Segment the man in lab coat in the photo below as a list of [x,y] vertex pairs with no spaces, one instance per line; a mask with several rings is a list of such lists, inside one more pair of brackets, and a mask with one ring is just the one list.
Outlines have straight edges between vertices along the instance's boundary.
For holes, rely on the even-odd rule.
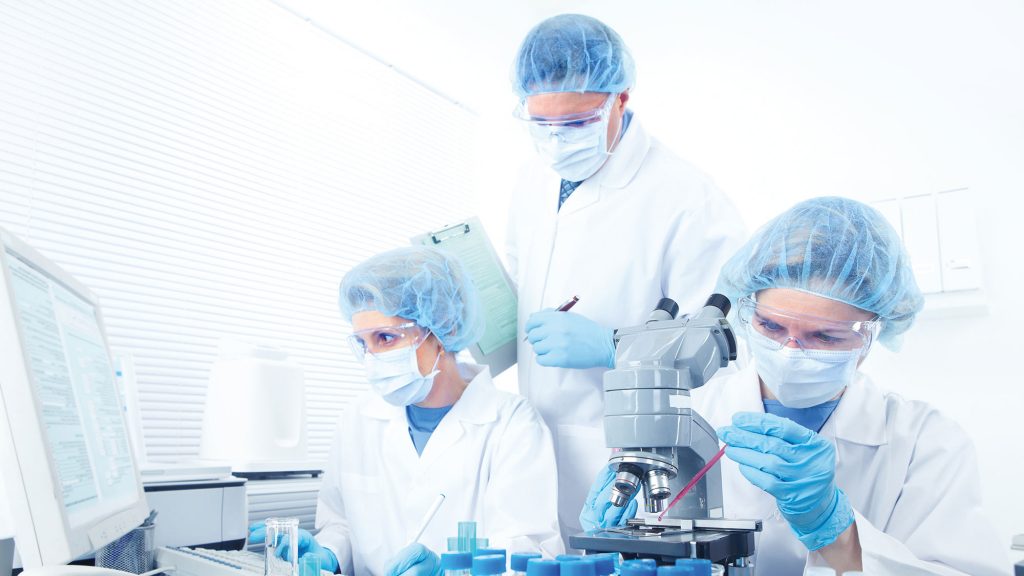
[[[893,348],[924,305],[901,241],[887,221],[875,209],[845,198],[825,197],[804,201],[765,225],[724,267],[718,289],[736,303],[739,332],[749,341],[753,364],[694,391],[693,408],[715,427],[727,448],[722,464],[723,498],[726,517],[764,519],[754,562],[758,575],[799,576],[807,566],[830,566],[839,574],[856,570],[873,576],[936,575],[994,576],[1009,573],[1005,547],[982,512],[979,479],[974,449],[962,428],[924,402],[908,400],[879,387],[857,370],[875,340]],[[610,473],[600,474],[581,516],[589,530],[623,523],[623,509],[609,506]]]
[[[559,520],[564,538],[580,531],[578,513],[592,479],[608,458],[602,431],[602,375],[613,363],[612,329],[639,324],[664,296],[676,300],[684,311],[697,309],[710,294],[720,266],[739,245],[745,231],[734,208],[708,177],[670,152],[648,133],[638,117],[626,107],[636,75],[632,57],[616,32],[592,17],[564,14],[543,21],[530,31],[520,48],[513,69],[513,87],[521,100],[517,115],[527,124],[540,160],[524,170],[512,200],[507,254],[511,273],[518,285],[520,331],[529,340],[518,345],[519,388],[541,414],[554,434],[559,480]],[[575,295],[580,301],[569,313],[553,310]]]

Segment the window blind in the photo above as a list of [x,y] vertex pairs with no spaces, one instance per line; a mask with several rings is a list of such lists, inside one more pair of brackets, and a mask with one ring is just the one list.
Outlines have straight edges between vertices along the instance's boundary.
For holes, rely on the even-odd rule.
[[272,343],[287,349],[305,371],[310,458],[325,460],[337,418],[349,399],[363,390],[362,371],[344,344],[344,327],[337,309],[337,285],[344,271],[371,254],[407,243],[410,236],[470,213],[476,115],[273,2],[235,0],[134,2],[79,0],[72,2],[0,2],[0,223],[55,260],[99,294],[111,347],[132,355],[136,369],[146,450],[151,461],[170,461],[197,456],[207,379],[221,336]]

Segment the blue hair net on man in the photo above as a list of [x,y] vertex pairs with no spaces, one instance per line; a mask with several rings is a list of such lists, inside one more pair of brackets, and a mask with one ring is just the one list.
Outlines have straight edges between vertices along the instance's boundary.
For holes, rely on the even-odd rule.
[[923,297],[915,281],[907,254],[897,233],[878,211],[857,201],[839,197],[821,197],[801,202],[763,226],[722,268],[717,289],[734,301],[767,288],[791,288],[834,299],[875,314],[883,321],[879,340],[892,350],[898,347],[900,335],[908,329],[923,306]]
[[579,92],[621,93],[634,86],[636,74],[634,60],[618,34],[612,29],[595,18],[576,14],[563,14],[546,19],[533,28],[528,34],[521,45],[513,66],[513,87],[520,99],[540,93]]
[[454,255],[429,246],[413,246],[396,249],[376,255],[353,268],[343,277],[340,288],[340,307],[345,318],[350,321],[354,314],[362,311],[375,310],[385,315],[406,318],[431,331],[448,352],[457,352],[476,342],[483,335],[484,323],[477,291],[461,263]]

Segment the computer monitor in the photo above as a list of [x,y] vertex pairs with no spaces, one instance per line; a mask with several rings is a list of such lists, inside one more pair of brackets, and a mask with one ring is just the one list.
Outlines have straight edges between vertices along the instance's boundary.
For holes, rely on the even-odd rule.
[[109,543],[141,523],[149,512],[133,454],[97,300],[90,291],[46,257],[0,228],[0,437],[2,465],[15,531],[15,542],[25,569],[63,564]]

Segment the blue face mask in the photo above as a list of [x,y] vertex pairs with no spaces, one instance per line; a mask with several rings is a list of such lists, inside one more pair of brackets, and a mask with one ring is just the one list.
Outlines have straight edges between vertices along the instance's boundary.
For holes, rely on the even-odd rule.
[[430,373],[424,376],[420,373],[416,352],[418,347],[409,346],[404,348],[376,354],[368,353],[363,357],[369,383],[382,397],[387,402],[395,406],[406,406],[422,402],[429,394],[432,388],[434,377],[440,372],[436,369],[440,358],[440,352]]

